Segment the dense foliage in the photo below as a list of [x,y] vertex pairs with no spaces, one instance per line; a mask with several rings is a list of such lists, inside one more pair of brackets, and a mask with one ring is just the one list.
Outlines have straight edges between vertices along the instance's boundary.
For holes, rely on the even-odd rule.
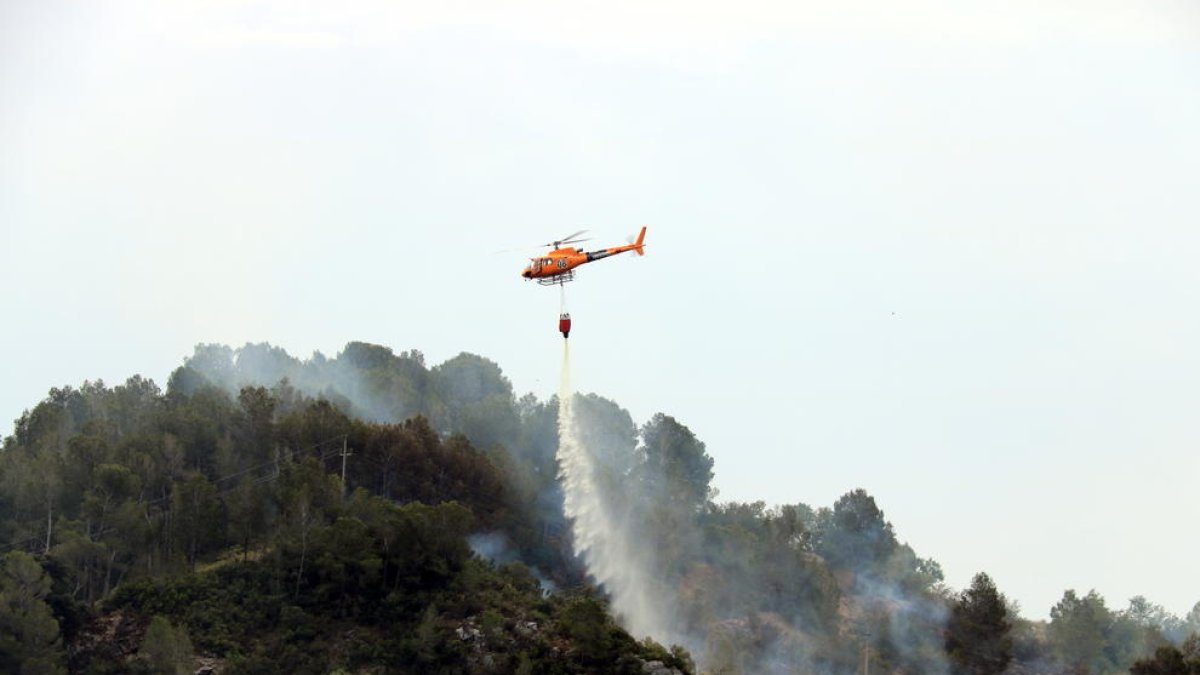
[[997,675],[1005,671],[1013,659],[1011,630],[1012,626],[1005,600],[989,576],[981,572],[973,580],[971,586],[963,591],[953,604],[946,632],[946,649],[952,660],[955,672],[967,675]]
[[[169,379],[166,391],[138,376],[112,388],[98,382],[57,389],[18,419],[0,459],[0,670],[7,672],[191,672],[199,659],[210,659],[228,672],[320,672],[383,669],[390,672],[641,672],[647,663],[690,672],[692,655],[622,631],[573,552],[556,465],[558,401],[515,396],[496,363],[466,353],[430,369],[420,354],[353,342],[335,358],[296,359],[269,345],[201,346]],[[958,596],[943,586],[941,568],[900,541],[875,500],[863,490],[850,491],[830,507],[713,502],[713,459],[685,424],[661,414],[640,427],[614,402],[590,394],[578,399],[601,480],[636,519],[680,636],[705,672],[821,672],[996,673],[1169,672],[1193,662],[1200,607],[1181,620],[1139,597],[1124,610],[1111,611],[1097,594],[1066,593],[1047,622],[1023,621],[984,573]]]

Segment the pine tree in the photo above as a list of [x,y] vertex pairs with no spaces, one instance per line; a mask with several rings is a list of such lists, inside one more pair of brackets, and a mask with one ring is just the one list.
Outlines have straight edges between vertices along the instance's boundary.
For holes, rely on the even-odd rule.
[[65,672],[62,667],[62,649],[58,624],[44,599],[50,590],[50,579],[34,557],[22,551],[14,551],[5,555],[0,563],[0,672],[44,673],[52,674]]
[[970,587],[962,592],[953,606],[946,634],[946,649],[952,660],[954,672],[966,675],[991,675],[1003,672],[1013,658],[1012,624],[1009,618],[1004,596],[998,592],[994,583],[988,575],[981,572],[975,576]]
[[186,675],[194,670],[192,645],[186,631],[183,627],[176,628],[163,616],[154,616],[147,628],[140,654],[150,672],[159,675]]

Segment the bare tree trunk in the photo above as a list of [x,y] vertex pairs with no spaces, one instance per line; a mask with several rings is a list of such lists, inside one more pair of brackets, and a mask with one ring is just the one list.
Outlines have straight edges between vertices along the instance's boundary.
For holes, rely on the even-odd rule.
[[301,515],[302,551],[294,594],[294,600],[298,599],[299,592],[305,564],[307,548],[308,520],[308,509],[303,508]]
[[109,556],[109,560],[106,567],[104,589],[102,597],[107,596],[108,593],[111,587],[111,575],[117,552],[113,551]]
[[[152,574],[154,567],[154,556],[157,551],[157,547],[153,544],[148,547],[148,551],[146,555],[146,570],[148,574]],[[150,515],[149,503],[147,503],[143,509],[143,514],[148,528],[152,530],[153,526],[153,521]]]
[[44,553],[48,555],[50,550],[52,537],[53,516],[52,499],[48,499],[47,502],[48,511],[47,520],[47,529]]

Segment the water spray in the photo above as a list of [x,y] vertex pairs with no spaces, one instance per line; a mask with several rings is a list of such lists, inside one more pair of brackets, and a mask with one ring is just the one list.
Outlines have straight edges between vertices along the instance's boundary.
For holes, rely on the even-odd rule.
[[673,641],[674,636],[666,619],[669,602],[655,585],[651,552],[636,525],[627,496],[605,494],[595,457],[581,440],[572,386],[569,342],[564,339],[558,413],[559,448],[557,453],[559,476],[564,488],[564,510],[571,523],[575,552],[582,557],[589,573],[609,593],[616,618],[635,636],[652,636],[661,641]]

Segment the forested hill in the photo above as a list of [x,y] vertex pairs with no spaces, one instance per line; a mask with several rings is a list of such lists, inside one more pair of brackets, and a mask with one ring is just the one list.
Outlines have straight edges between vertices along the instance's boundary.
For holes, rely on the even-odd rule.
[[644,546],[655,553],[656,593],[671,610],[671,636],[687,646],[668,648],[625,632],[575,554],[556,470],[558,400],[518,399],[496,363],[466,353],[430,368],[420,354],[353,342],[334,358],[296,359],[270,345],[199,346],[162,388],[138,376],[112,388],[99,382],[55,389],[18,419],[0,454],[0,672],[402,672],[855,673],[868,661],[873,672],[920,673],[1200,672],[1200,609],[1178,619],[1141,597],[1116,610],[1097,594],[1066,591],[1046,623],[1024,621],[984,573],[960,594],[944,587],[940,567],[900,541],[870,494],[855,489],[829,508],[713,502],[711,460],[704,445],[678,420],[659,414],[640,427],[616,403],[590,394],[577,401],[590,420],[588,442],[604,481],[644,529]]

